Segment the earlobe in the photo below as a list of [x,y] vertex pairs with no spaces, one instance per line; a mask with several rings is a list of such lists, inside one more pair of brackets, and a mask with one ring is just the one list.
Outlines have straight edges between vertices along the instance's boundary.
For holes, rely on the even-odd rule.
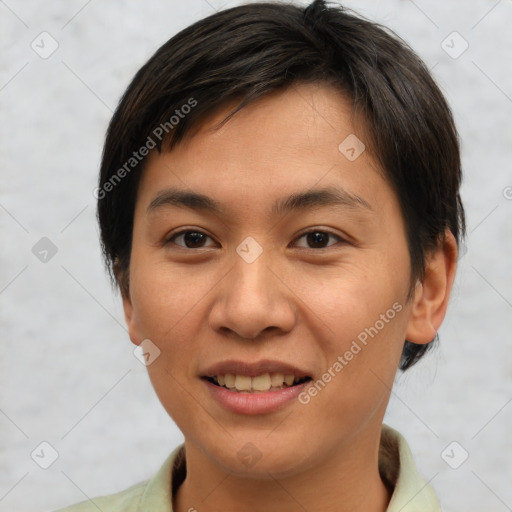
[[433,340],[445,316],[455,276],[457,261],[457,243],[450,230],[446,230],[444,237],[440,242],[438,247],[428,255],[423,280],[417,283],[412,302],[412,311],[405,338],[412,343],[425,344]]

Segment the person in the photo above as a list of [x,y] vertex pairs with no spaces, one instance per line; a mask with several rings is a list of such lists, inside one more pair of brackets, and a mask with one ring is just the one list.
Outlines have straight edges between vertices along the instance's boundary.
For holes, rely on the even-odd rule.
[[184,435],[184,443],[167,456],[156,476],[115,494],[99,497],[62,509],[68,512],[103,511],[207,512],[222,510],[268,511],[439,511],[439,500],[418,471],[405,438],[382,422],[397,370],[406,371],[433,347],[446,312],[456,270],[458,249],[465,232],[464,210],[459,193],[461,170],[458,137],[449,106],[420,58],[393,32],[346,9],[315,0],[307,6],[260,2],[222,10],[189,26],[170,39],[138,71],[120,101],[107,132],[96,195],[103,253],[113,284],[120,289],[130,340],[139,347],[157,397]]

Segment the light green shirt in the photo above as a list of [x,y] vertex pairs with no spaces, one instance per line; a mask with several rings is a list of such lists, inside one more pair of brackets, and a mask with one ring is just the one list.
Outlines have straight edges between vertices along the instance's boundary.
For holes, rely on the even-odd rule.
[[[387,512],[441,512],[438,500],[432,488],[418,473],[409,447],[405,439],[395,430],[383,424],[379,457],[379,470],[384,481],[394,490],[388,507]],[[148,481],[139,483],[121,492],[107,496],[99,497],[67,507],[56,512],[132,512],[172,512],[172,495],[184,479],[186,472],[183,445],[180,445],[170,454],[156,475]]]

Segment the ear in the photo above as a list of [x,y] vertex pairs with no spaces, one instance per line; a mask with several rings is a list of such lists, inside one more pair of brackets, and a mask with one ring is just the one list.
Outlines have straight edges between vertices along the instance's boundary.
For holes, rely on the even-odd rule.
[[129,337],[133,344],[138,345],[143,341],[143,337],[141,337],[137,317],[135,313],[131,297],[128,273],[121,272],[116,262],[114,266],[114,271],[121,294],[122,298],[122,302],[126,324],[128,328]]
[[129,292],[128,295],[123,295],[122,299],[124,312],[125,320],[127,326],[130,339],[134,345],[139,345],[143,341],[143,337],[140,334],[140,330],[138,324],[137,316],[134,311],[134,309],[131,298]]
[[406,333],[406,339],[412,343],[425,344],[433,340],[445,316],[455,276],[457,263],[457,243],[451,231],[447,229],[437,248],[429,254],[426,262],[424,279],[417,283],[414,295],[411,314]]

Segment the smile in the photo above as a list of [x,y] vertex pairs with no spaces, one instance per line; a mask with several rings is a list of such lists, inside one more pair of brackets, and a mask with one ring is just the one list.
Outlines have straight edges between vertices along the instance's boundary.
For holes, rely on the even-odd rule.
[[311,372],[281,361],[263,360],[251,362],[236,360],[230,360],[217,363],[203,370],[199,376],[204,383],[208,394],[221,408],[230,412],[243,415],[259,415],[268,414],[279,410],[297,401],[300,394],[313,381]]
[[298,377],[292,374],[286,375],[282,373],[266,373],[255,376],[227,374],[206,378],[209,382],[237,393],[249,393],[274,392],[282,390],[310,380],[310,377]]

